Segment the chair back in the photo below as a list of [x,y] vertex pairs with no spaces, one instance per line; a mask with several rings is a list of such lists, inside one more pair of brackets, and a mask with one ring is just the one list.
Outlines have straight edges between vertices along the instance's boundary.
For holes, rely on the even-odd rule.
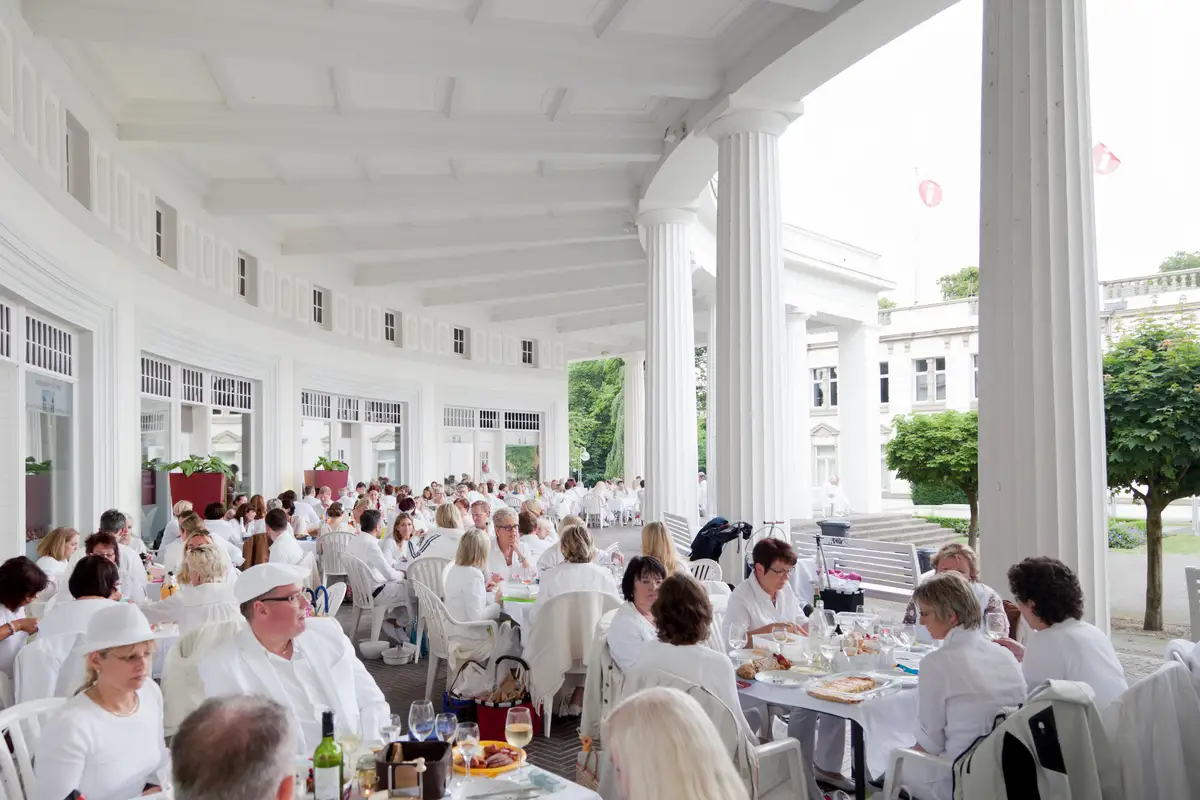
[[[78,686],[71,687],[67,692],[58,679],[82,633],[64,633],[50,636],[37,636],[18,652],[14,665],[15,702],[21,703],[48,698],[69,696]],[[82,667],[78,671],[82,678]]]
[[7,738],[10,746],[0,746],[0,796],[8,800],[25,800],[33,785],[33,757],[45,720],[59,710],[66,702],[64,698],[48,698],[15,705],[0,712],[0,737]]
[[245,620],[240,617],[226,621],[211,622],[186,634],[167,652],[162,669],[161,687],[164,706],[163,713],[164,731],[167,736],[173,735],[186,717],[204,701],[205,696],[198,668],[199,663],[207,653],[233,639],[246,625]]
[[699,581],[722,581],[723,576],[721,567],[719,563],[710,559],[698,559],[691,562],[689,566],[692,575]]
[[322,534],[317,541],[321,550],[320,561],[321,569],[324,574],[344,574],[345,570],[341,563],[341,557],[355,537],[355,534],[343,532]]
[[601,515],[603,508],[602,499],[594,493],[588,493],[583,500],[583,507],[586,514],[591,515]]
[[690,524],[687,518],[679,515],[668,513],[662,513],[663,522],[667,529],[678,554],[687,560],[690,556],[693,537]]
[[562,685],[566,671],[583,667],[587,662],[598,624],[605,613],[619,608],[621,601],[613,595],[595,591],[573,591],[552,597],[542,606],[541,602],[530,626],[530,630],[524,650],[530,665],[532,692],[536,700],[554,695]]
[[347,587],[345,583],[338,582],[331,588],[327,586],[328,598],[328,609],[327,616],[332,618],[335,617],[339,609],[345,598]]
[[522,507],[523,501],[521,497],[512,493],[507,493],[504,499],[505,504],[509,507],[518,510]]
[[439,597],[444,597],[445,573],[451,563],[451,559],[439,557],[427,556],[416,559],[407,566],[406,576],[416,583],[422,584],[430,589]]
[[348,576],[353,594],[353,604],[355,608],[364,609],[374,609],[373,581],[369,567],[360,559],[348,552],[342,552],[341,557],[341,562],[345,571]]
[[414,581],[413,585],[418,597],[419,612],[424,620],[428,636],[429,650],[431,656],[449,661],[450,649],[448,625],[452,622],[449,613],[441,599],[430,586],[420,581]]

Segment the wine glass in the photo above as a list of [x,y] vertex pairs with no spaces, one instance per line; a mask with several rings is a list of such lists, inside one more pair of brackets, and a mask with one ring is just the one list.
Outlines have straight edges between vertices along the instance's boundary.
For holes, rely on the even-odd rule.
[[518,770],[525,766],[525,753],[524,748],[532,742],[533,730],[530,708],[516,706],[508,709],[505,728],[505,739],[509,745],[518,748],[519,754]]
[[435,727],[438,740],[442,742],[453,743],[458,722],[456,715],[452,713],[442,713],[437,715],[435,722]]
[[380,734],[382,742],[385,747],[389,744],[397,740],[403,731],[403,722],[402,717],[398,714],[392,714],[380,725]]
[[733,651],[737,651],[743,649],[747,643],[747,630],[739,628],[731,628],[729,634],[729,643]]
[[1007,633],[1008,622],[1005,614],[1001,612],[991,612],[986,614],[986,621],[989,637],[994,640],[1004,637]]
[[899,627],[896,633],[896,638],[904,649],[909,649],[916,639],[916,631],[915,626],[906,624]]
[[829,636],[821,639],[819,645],[819,650],[826,667],[832,670],[833,658],[838,645],[833,636]]
[[782,652],[782,646],[788,641],[788,626],[784,623],[775,623],[771,629],[771,636],[781,654]]
[[357,729],[345,728],[341,728],[336,735],[336,740],[342,750],[345,763],[351,763],[350,759],[355,759],[362,746],[362,735]]
[[413,702],[410,706],[408,721],[409,722],[410,736],[416,741],[425,741],[433,733],[435,721],[435,714],[432,703],[427,700],[419,700]]
[[457,725],[455,736],[460,754],[463,759],[467,779],[471,777],[471,760],[479,749],[480,732],[477,723],[464,722]]

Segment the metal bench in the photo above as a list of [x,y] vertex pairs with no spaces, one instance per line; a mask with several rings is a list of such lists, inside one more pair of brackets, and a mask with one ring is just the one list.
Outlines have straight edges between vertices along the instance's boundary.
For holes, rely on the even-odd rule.
[[[823,536],[821,541],[828,569],[838,569],[859,574],[863,578],[862,587],[867,597],[898,602],[908,602],[921,576],[914,545],[909,544]],[[791,537],[797,553],[800,557],[816,558],[816,535],[796,533]]]
[[663,521],[679,554],[686,560],[690,560],[691,546],[693,536],[689,521],[684,517],[668,513],[663,513]]

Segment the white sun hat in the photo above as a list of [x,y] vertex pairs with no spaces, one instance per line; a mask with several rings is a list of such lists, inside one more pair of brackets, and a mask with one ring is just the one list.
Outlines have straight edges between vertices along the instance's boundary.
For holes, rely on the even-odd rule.
[[239,605],[259,597],[276,588],[296,584],[303,585],[304,580],[309,576],[311,571],[307,568],[281,563],[267,563],[254,566],[242,572],[234,586],[234,594]]
[[133,603],[119,603],[114,606],[105,608],[95,614],[89,622],[87,631],[73,650],[78,654],[85,654],[162,638],[165,634],[154,631],[142,611]]

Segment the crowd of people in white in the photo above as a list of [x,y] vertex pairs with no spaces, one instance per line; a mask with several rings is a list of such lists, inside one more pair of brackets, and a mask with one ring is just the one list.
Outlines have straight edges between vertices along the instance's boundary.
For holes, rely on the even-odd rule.
[[[175,767],[175,797],[271,797],[289,779],[222,796],[195,787],[197,765],[187,746],[211,740],[220,719],[243,720],[251,710],[277,722],[268,739],[290,758],[311,753],[321,737],[321,711],[332,708],[340,726],[369,741],[389,718],[389,705],[337,621],[314,615],[305,589],[318,583],[321,550],[332,534],[349,534],[348,551],[369,569],[375,603],[387,609],[386,636],[409,643],[417,613],[407,570],[422,558],[448,558],[442,590],[448,616],[461,624],[492,620],[513,626],[500,603],[503,583],[538,583],[538,607],[561,594],[586,591],[612,598],[605,653],[633,691],[614,709],[596,709],[591,688],[564,686],[561,709],[604,724],[604,740],[625,800],[673,797],[658,790],[668,778],[688,783],[695,798],[745,798],[745,786],[726,756],[695,767],[712,729],[691,698],[652,684],[662,673],[706,688],[730,710],[748,741],[771,736],[754,705],[741,702],[734,669],[723,642],[771,632],[780,622],[797,633],[807,633],[806,599],[796,596],[789,579],[799,560],[786,540],[767,538],[752,547],[753,570],[734,587],[695,580],[661,522],[648,522],[641,531],[641,553],[627,562],[617,549],[599,550],[582,518],[593,496],[607,509],[613,499],[638,501],[642,483],[600,482],[589,491],[572,481],[494,486],[464,480],[422,489],[360,484],[353,490],[313,489],[209,504],[201,517],[183,501],[153,549],[133,533],[127,515],[108,510],[90,536],[59,527],[39,542],[37,562],[19,556],[0,565],[0,682],[18,703],[65,697],[39,739],[27,794],[31,800],[62,800],[77,791],[91,800],[125,800],[166,786]],[[935,559],[935,575],[917,587],[910,612],[941,646],[921,662],[916,748],[952,758],[989,730],[997,714],[1047,678],[1088,684],[1101,710],[1127,690],[1123,671],[1107,635],[1084,622],[1080,585],[1066,565],[1037,557],[1013,566],[1008,576],[1025,631],[991,643],[981,630],[981,619],[999,598],[978,580],[978,561],[969,547],[949,544]],[[844,783],[845,719],[796,711],[787,723],[815,777],[828,784]],[[452,663],[499,653],[486,629],[451,630]],[[664,733],[664,747],[692,748],[685,763],[661,765],[674,756],[643,747],[631,725],[661,728],[664,719],[689,727]],[[906,784],[913,796],[934,800],[950,797],[949,775],[930,775]],[[163,622],[179,627],[162,667],[162,689],[154,679]],[[160,600],[149,576],[166,570],[177,576],[181,590]],[[1175,647],[1200,677],[1200,647],[1180,642]],[[819,797],[809,779],[796,796]],[[723,615],[713,615],[714,596],[722,595]]]

